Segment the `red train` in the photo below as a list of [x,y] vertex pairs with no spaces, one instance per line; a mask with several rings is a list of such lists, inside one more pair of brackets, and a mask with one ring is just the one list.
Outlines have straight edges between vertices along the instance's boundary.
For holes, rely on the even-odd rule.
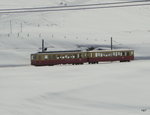
[[46,52],[40,52],[33,54],[31,54],[31,65],[40,66],[49,66],[61,64],[82,64],[87,63],[92,64],[105,61],[117,61],[124,62],[128,61],[129,62],[130,60],[134,60],[134,50],[124,50],[118,49],[120,50],[107,50],[89,51],[70,51]]

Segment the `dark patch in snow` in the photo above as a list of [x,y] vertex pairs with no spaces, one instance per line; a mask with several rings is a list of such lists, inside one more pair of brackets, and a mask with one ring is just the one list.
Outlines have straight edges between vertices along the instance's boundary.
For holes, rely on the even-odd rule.
[[135,60],[150,60],[150,56],[137,56],[136,55]]
[[0,65],[0,68],[13,67],[20,67],[29,66],[29,64],[9,64],[7,65]]

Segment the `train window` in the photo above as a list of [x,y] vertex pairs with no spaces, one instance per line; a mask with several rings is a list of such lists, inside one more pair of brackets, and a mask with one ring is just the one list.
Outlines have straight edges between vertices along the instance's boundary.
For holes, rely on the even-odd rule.
[[90,57],[92,57],[92,53],[90,53]]
[[100,53],[97,53],[97,56],[100,57]]
[[51,59],[51,55],[48,55],[48,58]]
[[116,52],[116,56],[120,55],[119,54],[119,52]]
[[92,57],[95,57],[95,53],[92,53]]
[[85,53],[82,53],[81,56],[83,59],[85,57]]
[[69,55],[68,55],[64,58],[69,59]]
[[83,58],[83,55],[81,54],[79,54],[80,58]]
[[77,58],[80,58],[80,54],[77,54]]
[[52,59],[52,55],[49,55],[49,59]]
[[98,57],[98,53],[95,53],[95,57]]
[[122,56],[122,52],[120,52],[120,56]]
[[50,54],[49,59],[53,59],[53,55],[51,55]]
[[112,52],[110,52],[109,54],[110,58],[112,56]]
[[51,58],[56,59],[56,55],[52,55],[53,57]]
[[117,52],[117,56],[122,56],[122,52]]
[[101,52],[100,55],[101,58],[103,56]]
[[108,52],[107,55],[109,57],[111,57],[111,52]]
[[78,57],[81,58],[81,54],[78,54]]
[[78,54],[74,55],[77,57],[74,58],[78,58]]
[[38,59],[39,60],[41,60],[41,56],[39,54]]
[[67,60],[68,56],[67,55],[64,56]]
[[124,56],[127,56],[127,52],[124,52]]
[[122,52],[122,56],[125,56],[125,52]]
[[98,57],[102,57],[102,53],[97,54],[100,56]]
[[92,57],[95,57],[97,55],[94,53],[92,53]]
[[105,53],[105,57],[108,57],[108,53]]
[[53,55],[51,55],[51,59],[55,59],[55,56]]
[[115,51],[114,53],[113,51],[113,56],[117,56]]
[[76,55],[75,53],[74,58],[77,58],[77,54]]
[[127,56],[130,56],[130,54],[131,53],[127,52]]
[[36,55],[32,55],[31,58],[31,60],[36,60]]
[[108,53],[103,53],[103,57],[108,57]]
[[46,55],[45,54],[44,59],[48,59],[48,55]]
[[100,53],[100,57],[102,57],[102,53]]
[[133,50],[132,52],[131,50],[131,56],[135,55],[134,54]]
[[104,54],[103,52],[102,57],[105,57],[105,53]]
[[51,55],[52,60],[53,59],[56,59],[56,56],[55,55]]

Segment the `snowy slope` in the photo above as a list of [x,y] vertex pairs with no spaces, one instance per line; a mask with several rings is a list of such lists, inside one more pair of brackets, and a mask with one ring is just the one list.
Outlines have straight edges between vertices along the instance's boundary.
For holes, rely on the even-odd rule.
[[[135,61],[128,63],[116,63],[118,62],[110,63],[106,63],[95,65],[83,65],[73,66],[69,65],[65,66],[41,67],[19,67],[1,68],[0,71],[1,74],[0,79],[0,92],[1,90],[0,99],[0,113],[4,115],[15,115],[19,114],[24,115],[47,115],[51,114],[58,115],[92,115],[90,114],[97,115],[101,114],[106,115],[144,115],[150,115],[150,106],[149,99],[150,95],[149,88],[150,87],[149,80],[149,75],[150,61]],[[142,113],[141,109],[146,109],[146,111]]]
[[[149,84],[150,47],[150,23],[149,19],[150,15],[150,6],[143,6],[141,7],[135,7],[91,10],[79,11],[32,13],[18,14],[1,14],[0,17],[0,93],[0,114],[5,115],[66,115],[97,115],[101,114],[106,115],[150,115],[150,106],[149,99],[150,95],[149,90],[150,85]],[[105,48],[109,48],[110,41],[110,37],[113,37],[114,48],[127,48],[135,50],[135,56],[137,60],[127,63],[110,62],[93,65],[87,65],[89,64],[75,66],[67,65],[48,67],[36,67],[30,66],[30,54],[41,50],[41,41],[43,38],[46,42],[45,46],[50,50],[61,50],[82,49],[89,46],[96,46]],[[119,0],[43,0],[0,0],[0,9],[6,8],[37,7],[51,6],[83,4],[113,2]],[[146,109],[146,111],[142,113],[141,109]]]
[[[0,57],[1,63],[6,64],[4,63],[10,62],[16,64],[15,60],[3,60],[8,53],[4,51],[11,49],[10,53],[13,53],[12,50],[21,49],[21,53],[19,50],[16,54],[9,54],[17,57],[14,58],[19,58],[18,64],[22,64],[24,63],[29,64],[30,62],[29,57],[30,53],[35,52],[41,47],[41,39],[45,39],[47,45],[50,49],[48,50],[52,50],[71,49],[78,49],[77,45],[85,45],[89,44],[94,45],[109,45],[110,41],[110,37],[113,37],[115,47],[132,48],[136,50],[137,57],[142,55],[148,57],[150,52],[148,50],[143,53],[141,51],[148,48],[150,29],[149,24],[149,20],[150,12],[149,14],[150,6],[143,6],[141,7],[105,9],[90,10],[80,11],[55,12],[35,13],[15,14],[5,15],[1,15],[0,26],[1,31],[0,32],[0,41],[1,52],[5,52],[4,56]],[[30,0],[30,5],[28,1],[22,1],[13,1],[8,4],[8,6],[3,5],[8,3],[8,1],[2,1],[1,8],[12,8],[29,7],[52,6],[57,6],[61,4],[59,3],[76,4],[101,3],[106,1],[93,0],[95,1],[86,0],[82,1],[71,0],[73,1],[43,1],[35,2],[34,0]],[[110,0],[106,2],[111,2],[114,0]],[[138,48],[140,44],[141,48]]]

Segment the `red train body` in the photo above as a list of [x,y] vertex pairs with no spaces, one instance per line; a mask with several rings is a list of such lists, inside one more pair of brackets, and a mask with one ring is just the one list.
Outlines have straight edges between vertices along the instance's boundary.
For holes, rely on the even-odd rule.
[[80,51],[76,51],[72,52],[68,51],[56,52],[43,52],[32,54],[31,55],[31,65],[40,66],[52,65],[65,64],[78,64],[91,63],[95,63],[107,61],[118,61],[123,62],[127,61],[134,60],[134,51],[132,50],[99,50],[97,51],[84,51],[86,52]]

